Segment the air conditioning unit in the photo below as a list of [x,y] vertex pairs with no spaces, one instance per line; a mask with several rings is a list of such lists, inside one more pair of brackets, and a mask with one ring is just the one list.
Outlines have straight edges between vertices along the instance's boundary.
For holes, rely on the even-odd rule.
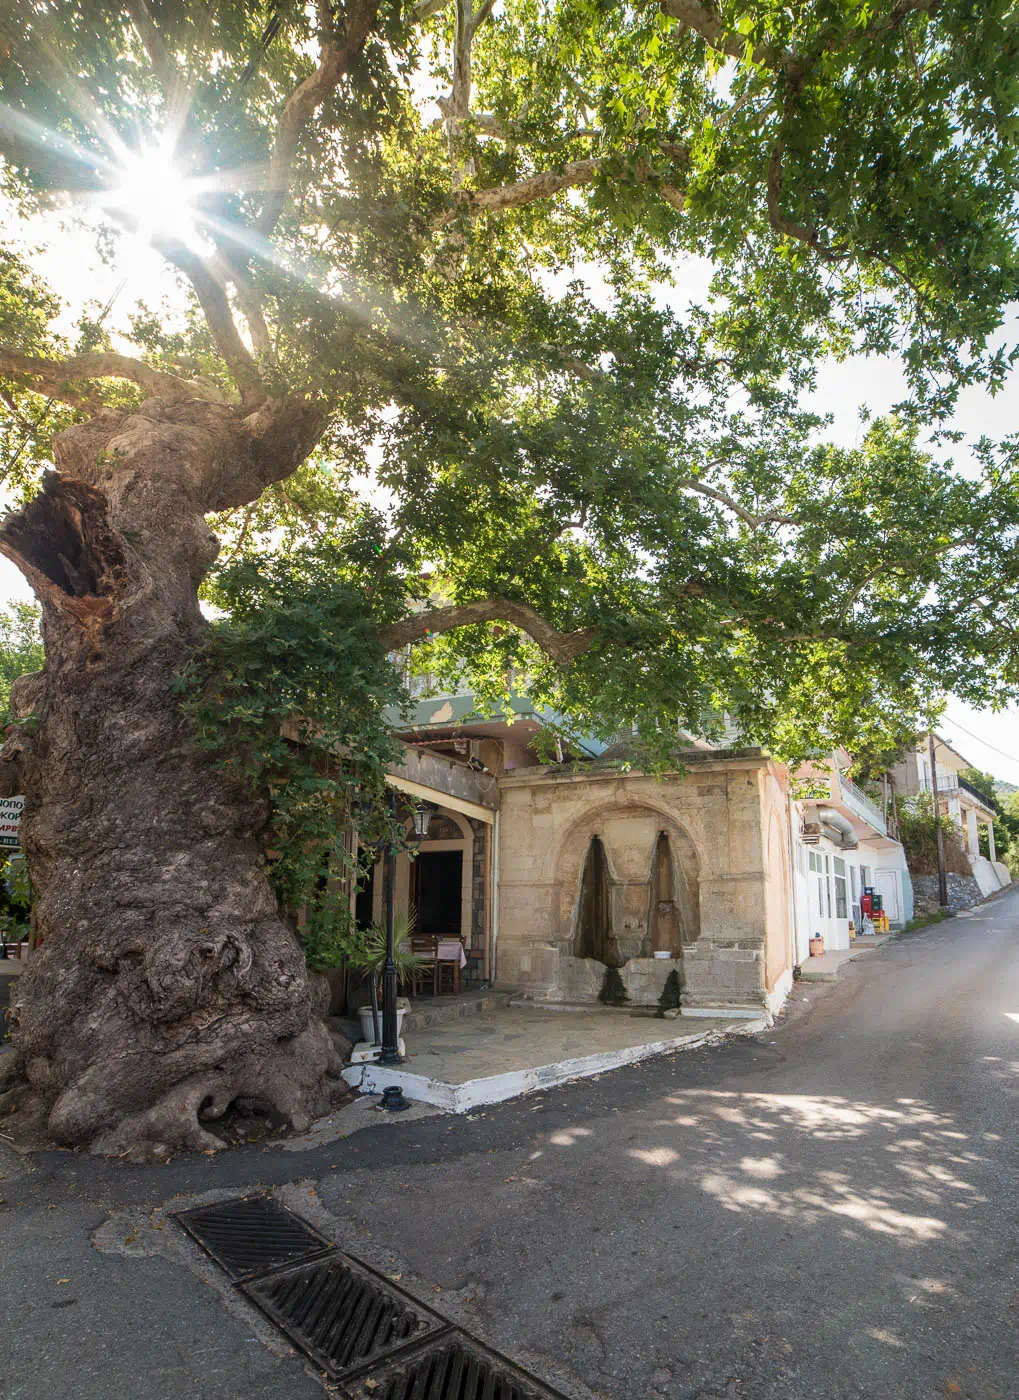
[[800,838],[802,843],[806,845],[815,845],[819,844],[822,834],[822,827],[820,823],[816,823],[804,822],[801,829]]

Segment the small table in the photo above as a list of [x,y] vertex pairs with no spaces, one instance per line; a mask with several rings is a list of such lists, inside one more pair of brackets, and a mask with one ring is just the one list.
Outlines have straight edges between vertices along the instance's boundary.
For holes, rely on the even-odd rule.
[[439,936],[436,940],[436,962],[448,962],[453,964],[453,989],[455,995],[459,993],[460,970],[466,967],[467,960],[462,941],[457,936]]

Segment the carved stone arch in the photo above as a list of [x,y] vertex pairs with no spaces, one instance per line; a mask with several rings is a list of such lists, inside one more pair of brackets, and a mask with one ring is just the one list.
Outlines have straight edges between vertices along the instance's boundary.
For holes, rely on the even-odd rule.
[[650,855],[661,831],[668,833],[673,871],[673,890],[683,946],[695,941],[700,932],[699,880],[702,861],[694,839],[674,814],[652,800],[625,801],[617,798],[595,804],[577,816],[558,841],[552,858],[558,886],[558,903],[555,938],[563,954],[574,955],[583,895],[584,873],[592,838],[597,836],[603,845],[612,911],[612,927],[608,938],[620,942],[613,961],[617,966],[648,951],[648,906],[651,876]]

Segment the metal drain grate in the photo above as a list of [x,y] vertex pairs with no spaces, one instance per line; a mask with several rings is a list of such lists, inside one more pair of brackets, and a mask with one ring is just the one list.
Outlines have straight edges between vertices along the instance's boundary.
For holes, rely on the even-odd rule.
[[283,1269],[243,1284],[243,1291],[302,1349],[334,1379],[353,1376],[392,1354],[448,1328],[449,1322],[378,1277],[371,1269],[335,1252],[319,1259]]
[[451,1336],[440,1338],[410,1356],[397,1358],[372,1368],[371,1375],[347,1387],[348,1400],[567,1400],[561,1393],[549,1387],[499,1354],[459,1332]]
[[266,1195],[253,1195],[179,1213],[176,1218],[183,1227],[232,1278],[238,1280],[324,1252],[332,1243],[297,1216]]
[[368,1266],[336,1250],[324,1236],[272,1198],[260,1194],[177,1213],[176,1220],[231,1277],[236,1285],[332,1379],[342,1380],[348,1400],[567,1400],[563,1395],[464,1333],[436,1312],[388,1282]]

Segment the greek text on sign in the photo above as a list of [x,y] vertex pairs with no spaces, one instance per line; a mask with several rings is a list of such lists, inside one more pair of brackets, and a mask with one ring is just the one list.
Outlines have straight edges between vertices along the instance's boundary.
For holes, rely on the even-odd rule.
[[0,798],[0,848],[20,847],[20,824],[25,800],[23,795],[5,798]]

